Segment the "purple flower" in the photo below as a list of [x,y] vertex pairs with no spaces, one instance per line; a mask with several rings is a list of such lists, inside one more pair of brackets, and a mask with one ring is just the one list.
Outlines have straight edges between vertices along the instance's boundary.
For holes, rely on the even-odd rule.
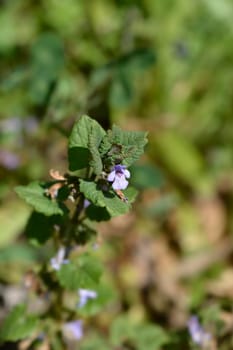
[[66,251],[65,247],[61,247],[58,251],[56,256],[50,259],[50,263],[52,268],[57,271],[59,270],[62,264],[66,264],[70,262],[69,261],[68,259],[64,259],[65,257]]
[[97,292],[92,290],[84,289],[79,289],[78,292],[79,296],[79,300],[78,307],[80,308],[84,306],[88,301],[88,300],[97,298]]
[[122,190],[126,189],[128,185],[128,180],[127,182],[126,178],[130,178],[130,173],[126,168],[126,166],[118,164],[113,167],[112,170],[108,176],[107,179],[109,182],[113,182],[112,185],[113,189],[116,190]]
[[77,340],[80,340],[83,336],[83,324],[82,320],[74,320],[76,321],[71,321],[64,324],[63,327],[64,332],[67,336]]
[[12,117],[5,119],[0,122],[0,130],[1,128],[4,133],[18,133],[22,131],[23,129],[27,132],[34,132],[37,130],[38,126],[38,122],[35,116],[28,116],[26,117]]
[[84,201],[83,206],[85,210],[89,205],[90,207],[91,202],[87,199],[84,199]]
[[188,329],[193,342],[198,345],[203,346],[207,344],[211,338],[211,335],[204,330],[200,324],[197,317],[195,316],[193,316],[189,319],[188,324]]
[[10,170],[13,170],[19,167],[20,163],[20,159],[19,159],[18,155],[15,154],[6,150],[0,150],[0,165],[1,165]]

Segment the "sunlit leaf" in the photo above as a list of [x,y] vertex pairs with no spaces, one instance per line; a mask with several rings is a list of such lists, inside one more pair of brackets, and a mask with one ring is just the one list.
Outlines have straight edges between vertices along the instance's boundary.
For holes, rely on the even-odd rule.
[[63,215],[66,207],[62,207],[59,203],[54,200],[52,200],[48,197],[45,195],[45,191],[44,187],[39,184],[41,183],[36,182],[32,182],[34,183],[31,183],[27,186],[19,186],[15,188],[16,193],[29,204],[34,207],[35,210],[47,216],[49,216],[58,214],[59,215]]
[[88,166],[91,160],[91,165],[98,174],[102,169],[101,160],[98,154],[98,147],[101,141],[105,134],[105,132],[99,124],[99,123],[87,116],[83,116],[79,119],[78,119],[73,128],[69,140],[69,150],[68,154],[69,158],[69,166],[71,171],[79,170]]
[[5,320],[0,331],[0,338],[1,340],[10,341],[16,341],[20,339],[23,339],[31,335],[37,329],[38,321],[37,317],[32,315],[27,315],[26,311],[26,307],[24,304],[20,304],[15,307],[10,313]]
[[64,287],[71,290],[76,290],[79,288],[87,288],[94,289],[96,285],[98,285],[102,272],[102,267],[98,259],[88,254],[83,254],[85,255],[80,256],[73,262],[63,265],[57,274],[60,284]]

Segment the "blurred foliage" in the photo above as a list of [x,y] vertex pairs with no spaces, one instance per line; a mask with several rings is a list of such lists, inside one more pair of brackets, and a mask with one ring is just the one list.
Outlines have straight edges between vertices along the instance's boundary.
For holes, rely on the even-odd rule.
[[[233,221],[233,120],[232,116],[233,98],[233,49],[231,44],[233,37],[233,4],[231,0],[197,0],[192,2],[184,0],[123,0],[65,0],[1,0],[0,5],[0,186],[1,224],[0,247],[0,281],[3,286],[13,283],[16,289],[33,263],[47,258],[48,252],[37,254],[25,243],[23,228],[30,216],[30,208],[21,203],[12,189],[38,179],[48,180],[49,169],[54,168],[64,172],[67,168],[66,139],[77,116],[88,114],[106,128],[114,122],[126,129],[149,130],[147,154],[141,162],[132,168],[132,183],[141,191],[133,212],[108,224],[100,224],[101,240],[100,256],[108,268],[108,283],[118,296],[92,322],[101,334],[93,334],[82,349],[108,348],[104,334],[114,332],[108,328],[117,314],[127,313],[130,318],[143,323],[147,321],[175,333],[171,349],[191,347],[184,333],[188,316],[192,313],[204,314],[211,307],[215,316],[208,316],[207,325],[217,341],[218,349],[231,349],[233,320],[232,312],[233,248],[232,243]],[[38,215],[38,228],[45,227],[41,241],[46,241],[50,233],[49,222],[43,223]],[[29,220],[26,232],[33,241]],[[149,349],[148,345],[137,345],[136,349]],[[170,346],[162,341],[164,350]],[[134,338],[128,346],[134,346]],[[221,329],[215,325],[223,323]],[[3,300],[7,300],[3,290]]]

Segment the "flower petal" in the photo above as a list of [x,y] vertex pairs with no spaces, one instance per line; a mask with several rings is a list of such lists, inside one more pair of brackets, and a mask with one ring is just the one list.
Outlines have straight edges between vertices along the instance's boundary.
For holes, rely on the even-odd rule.
[[75,320],[77,321],[73,321],[65,323],[64,326],[65,334],[66,332],[69,337],[71,335],[74,339],[79,340],[83,337],[83,327],[82,320]]
[[128,185],[128,181],[124,178],[126,177],[122,175],[120,176],[116,176],[114,181],[112,185],[113,189],[116,190],[122,190],[126,189]]
[[79,299],[78,307],[80,308],[84,306],[88,301],[89,299],[93,299],[97,298],[97,292],[93,290],[83,289],[79,289],[78,292],[80,300]]
[[195,316],[193,316],[189,319],[188,324],[188,329],[191,337],[194,343],[199,345],[204,346],[211,338],[211,334],[207,333],[202,327],[199,322],[197,317]]
[[65,256],[65,248],[63,247],[61,247],[58,252],[57,255],[57,260],[59,263],[63,263],[62,262]]
[[130,178],[130,174],[129,170],[125,169],[124,172],[124,174],[126,178]]
[[56,255],[50,259],[50,264],[53,269],[57,271],[59,270],[62,264],[68,264],[69,262],[69,260],[68,259],[64,259],[66,253],[66,249],[65,247],[61,247],[58,251]]
[[54,257],[50,259],[50,263],[51,267],[55,270],[59,270],[60,266],[60,264],[58,264],[57,259]]
[[116,174],[115,170],[114,170],[108,175],[107,179],[109,182],[113,182],[115,178]]

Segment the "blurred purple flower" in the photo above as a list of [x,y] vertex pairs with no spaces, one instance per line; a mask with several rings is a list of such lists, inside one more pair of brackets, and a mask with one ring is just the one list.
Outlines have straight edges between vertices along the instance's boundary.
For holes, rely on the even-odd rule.
[[126,168],[126,166],[118,164],[113,167],[112,170],[108,176],[107,180],[110,182],[114,182],[112,184],[113,189],[116,190],[122,190],[126,189],[128,185],[128,180],[127,182],[126,178],[130,178],[130,173]]
[[22,131],[24,129],[27,133],[34,132],[36,131],[39,125],[36,117],[34,116],[28,116],[26,117],[12,117],[5,119],[0,122],[0,129],[5,133],[18,133]]
[[39,125],[38,121],[35,116],[31,116],[26,119],[25,119],[24,123],[24,127],[25,129],[28,133],[32,132],[33,133],[37,130]]
[[97,294],[98,295],[96,291],[85,289],[80,289],[78,290],[79,300],[78,307],[80,308],[84,306],[88,301],[88,300],[97,298]]
[[65,247],[61,247],[58,251],[56,256],[50,259],[50,264],[53,269],[57,271],[61,268],[61,265],[69,263],[69,261],[68,259],[64,259],[66,254],[66,250]]
[[68,337],[72,336],[71,337],[77,340],[80,340],[83,336],[83,324],[82,320],[74,320],[76,321],[71,321],[64,324],[63,329],[64,327],[64,331]]
[[83,206],[85,210],[91,203],[88,199],[84,199],[84,201]]
[[198,345],[202,346],[206,345],[211,338],[211,335],[204,330],[200,324],[197,317],[195,316],[193,316],[189,319],[188,324],[188,329],[193,342]]
[[6,168],[10,170],[12,170],[18,168],[20,164],[20,160],[18,156],[19,155],[17,155],[6,150],[0,150],[0,165],[1,165]]
[[18,133],[22,128],[22,122],[21,118],[17,117],[11,117],[6,119],[5,119],[1,121],[0,126],[1,130],[5,133]]

